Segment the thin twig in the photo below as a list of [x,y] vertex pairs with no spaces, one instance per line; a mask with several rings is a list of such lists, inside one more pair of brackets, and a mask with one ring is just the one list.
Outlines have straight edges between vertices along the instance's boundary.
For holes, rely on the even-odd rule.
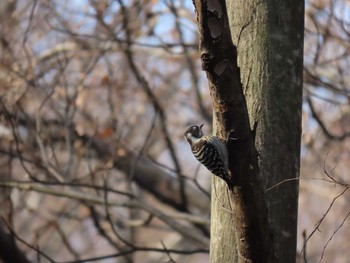
[[43,252],[37,247],[30,244],[26,241],[17,235],[15,232],[9,225],[3,217],[1,217],[2,220],[5,225],[9,231],[12,236],[17,240],[24,244],[33,250],[37,252],[38,256],[42,256],[48,260],[50,262],[55,263],[55,261],[46,254]]
[[335,235],[340,229],[344,224],[346,220],[347,220],[350,215],[350,211],[349,211],[342,221],[341,223],[336,229],[326,243],[323,249],[321,257],[319,261],[319,263],[321,263],[322,260],[324,256],[325,251],[328,245]]
[[301,254],[303,254],[304,250],[306,247],[306,245],[311,238],[315,233],[318,230],[320,230],[320,227],[322,223],[330,211],[337,199],[345,194],[345,193],[350,187],[345,187],[338,195],[334,197],[331,203],[326,211],[316,224],[315,228],[313,230],[307,238],[305,242],[304,243],[303,247],[301,251]]

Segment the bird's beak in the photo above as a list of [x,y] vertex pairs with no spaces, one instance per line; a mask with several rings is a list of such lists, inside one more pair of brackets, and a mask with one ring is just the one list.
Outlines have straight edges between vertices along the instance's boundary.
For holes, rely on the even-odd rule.
[[200,130],[201,130],[204,125],[205,124],[202,124],[199,126]]

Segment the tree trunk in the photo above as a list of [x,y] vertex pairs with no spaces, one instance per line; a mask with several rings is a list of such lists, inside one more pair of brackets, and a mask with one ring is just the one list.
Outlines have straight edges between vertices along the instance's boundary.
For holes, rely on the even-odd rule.
[[295,262],[296,250],[296,237],[298,181],[284,183],[270,190],[266,190],[286,179],[297,178],[299,171],[301,119],[303,36],[304,1],[259,1],[232,0],[228,1],[204,1],[196,0],[195,4],[200,37],[200,49],[203,67],[207,74],[217,128],[216,135],[223,139],[228,138],[229,163],[234,187],[232,192],[228,191],[226,186],[219,178],[214,178],[212,190],[212,211],[210,262]]
[[260,180],[266,193],[265,197],[268,208],[270,225],[272,229],[274,242],[273,250],[278,262],[295,262],[296,255],[298,197],[298,180],[285,182],[268,191],[268,189],[286,180],[299,177],[300,158],[301,122],[303,55],[304,8],[304,1],[298,0],[278,1],[274,0],[264,1],[227,1],[227,6],[232,38],[238,50],[238,64],[241,69],[241,77],[245,92],[251,125],[256,122],[257,126],[255,143],[259,156]]
[[[0,30],[0,65],[5,65],[0,72],[0,85],[1,89],[6,90],[6,89],[10,90],[12,83],[9,82],[8,71],[7,73],[6,68],[12,68],[13,61],[10,43],[15,34],[18,23],[15,15],[17,4],[17,0],[2,0],[0,3],[0,19],[1,23]],[[18,248],[13,235],[7,228],[6,224],[13,227],[12,216],[13,218],[13,210],[11,198],[11,188],[1,188],[0,193],[0,262],[9,263],[15,262],[18,263],[27,263],[31,262],[27,259],[25,254]],[[0,161],[1,162],[0,169],[0,182],[8,181],[11,179],[12,167],[12,161],[9,157],[1,156]],[[2,147],[12,147],[3,142]],[[0,112],[3,114],[3,110],[0,105]]]

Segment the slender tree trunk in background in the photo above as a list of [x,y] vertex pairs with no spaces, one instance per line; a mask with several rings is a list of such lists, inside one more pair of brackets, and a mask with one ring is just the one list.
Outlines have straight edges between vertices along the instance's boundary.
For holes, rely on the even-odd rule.
[[229,166],[233,176],[234,190],[230,194],[225,184],[218,178],[213,178],[212,196],[210,261],[215,262],[295,262],[296,252],[298,181],[284,183],[270,190],[266,190],[286,179],[299,177],[301,122],[304,2],[300,0],[276,1],[258,1],[232,0],[204,1],[196,0],[195,4],[200,37],[200,49],[203,67],[207,74],[216,122],[216,135],[222,139],[233,138],[227,142],[230,160]]
[[[1,66],[5,65],[0,72],[0,87],[4,90],[11,90],[11,82],[8,81],[8,73],[4,68],[12,68],[12,63],[14,63],[12,56],[10,43],[18,24],[14,14],[16,10],[17,4],[17,0],[0,0],[0,19],[1,23],[0,28],[0,52],[1,56],[0,63]],[[13,209],[11,199],[11,188],[1,188],[0,193],[0,262],[9,263],[30,263],[26,256],[18,247],[12,233],[9,233],[7,227],[4,223],[5,220],[8,225],[12,225],[12,217]],[[0,170],[0,182],[11,180],[11,176],[12,162],[9,157],[1,156],[0,161],[1,161]],[[0,105],[0,111],[3,115],[3,110]],[[5,136],[0,133],[0,137]]]
[[[4,1],[0,1],[0,21],[2,21],[0,27],[0,54],[2,54],[0,60],[0,66],[4,65],[11,69],[11,63],[13,63],[9,46],[10,40],[13,35],[12,35],[16,28],[17,24],[16,19],[12,18],[16,8],[17,1],[11,0],[6,0]],[[0,216],[5,220],[10,223],[11,220],[12,206],[10,198],[11,192],[11,188],[2,188],[0,191]],[[6,156],[1,156],[0,161],[0,181],[6,181],[10,180],[11,168],[10,158],[4,157]],[[0,71],[0,87],[5,90],[11,90],[11,85],[9,81],[8,73],[3,67]],[[0,106],[1,115],[3,114],[2,107]],[[0,229],[2,225],[2,220],[0,220]],[[5,135],[0,134],[0,138]]]

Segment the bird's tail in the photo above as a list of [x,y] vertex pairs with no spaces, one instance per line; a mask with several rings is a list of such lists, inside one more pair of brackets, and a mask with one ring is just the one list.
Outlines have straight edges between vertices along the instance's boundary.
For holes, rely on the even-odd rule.
[[219,177],[225,181],[230,191],[231,189],[231,192],[233,188],[233,184],[231,174],[228,170],[227,172],[222,173],[217,176]]

